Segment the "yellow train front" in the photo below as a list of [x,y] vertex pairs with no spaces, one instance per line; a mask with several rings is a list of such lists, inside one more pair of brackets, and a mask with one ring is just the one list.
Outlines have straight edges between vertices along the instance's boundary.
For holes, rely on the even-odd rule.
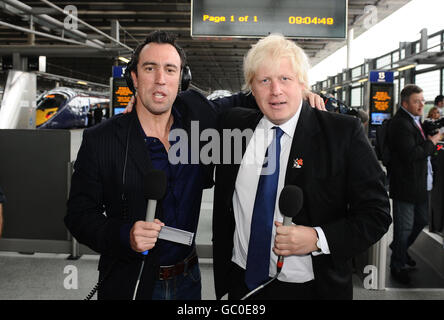
[[109,107],[109,98],[104,94],[86,92],[65,87],[58,87],[43,94],[37,101],[36,120],[36,127],[43,129],[64,129],[88,127],[92,124],[91,111],[95,109],[107,110]]

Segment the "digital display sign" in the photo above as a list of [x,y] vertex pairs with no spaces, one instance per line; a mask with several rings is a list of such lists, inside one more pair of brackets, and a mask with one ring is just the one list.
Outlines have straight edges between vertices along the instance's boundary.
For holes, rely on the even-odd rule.
[[374,125],[382,125],[383,121],[391,118],[391,114],[387,113],[372,113],[371,116],[371,124]]
[[385,113],[392,114],[393,107],[394,101],[394,87],[393,83],[370,83],[370,111],[373,113]]
[[281,0],[277,1],[263,0],[192,0],[191,37],[262,37],[274,33],[280,33],[289,38],[308,38],[345,39],[347,26],[347,0]]
[[132,91],[128,88],[126,81],[124,78],[113,78],[112,81],[112,102],[113,114],[117,114],[119,109],[123,108],[124,109],[127,105],[130,100],[132,95],[133,95]]

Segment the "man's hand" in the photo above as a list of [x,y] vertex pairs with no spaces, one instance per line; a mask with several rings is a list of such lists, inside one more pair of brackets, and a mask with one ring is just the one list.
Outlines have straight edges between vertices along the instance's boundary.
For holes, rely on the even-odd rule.
[[156,219],[153,222],[137,221],[133,226],[130,231],[130,244],[132,249],[137,252],[143,252],[151,249],[154,247],[161,229],[165,225],[160,220]]
[[136,99],[134,95],[133,95],[130,100],[130,101],[123,112],[121,112],[125,114],[131,112],[136,101]]
[[309,91],[305,91],[304,94],[304,99],[309,101],[309,103],[311,106],[320,110],[326,111],[325,104],[322,98],[318,95]]
[[441,135],[439,131],[434,135],[432,136],[429,135],[427,136],[430,141],[432,141],[435,146],[440,140],[441,139]]
[[317,234],[315,229],[311,227],[301,226],[297,225],[285,226],[281,223],[276,221],[275,224],[277,228],[276,229],[275,245],[273,249],[276,255],[286,256],[293,255],[305,255],[318,250],[316,245],[317,239]]

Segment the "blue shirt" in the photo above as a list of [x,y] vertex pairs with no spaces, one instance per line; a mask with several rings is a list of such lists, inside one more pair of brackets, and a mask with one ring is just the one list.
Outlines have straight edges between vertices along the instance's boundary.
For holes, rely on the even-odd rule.
[[[168,154],[164,146],[160,140],[156,138],[147,136],[143,133],[146,145],[149,150],[153,167],[158,170],[165,171],[167,178],[167,188],[165,196],[162,200],[163,217],[162,221],[168,226],[191,232],[196,233],[199,218],[203,188],[203,169],[201,164],[184,164],[180,163],[176,164],[171,164],[168,160]],[[160,266],[174,265],[183,260],[191,253],[193,247],[159,239],[156,244],[159,250],[160,256]],[[182,119],[177,109],[173,106],[172,111],[174,121],[170,130],[177,129],[184,129]],[[171,147],[179,141],[170,140]],[[190,157],[190,150],[181,150],[180,148],[178,152],[186,151]]]

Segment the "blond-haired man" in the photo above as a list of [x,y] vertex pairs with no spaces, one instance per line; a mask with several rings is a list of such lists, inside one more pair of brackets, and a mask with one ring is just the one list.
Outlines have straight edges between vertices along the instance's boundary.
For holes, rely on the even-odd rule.
[[[303,93],[308,87],[308,57],[296,44],[280,35],[271,35],[261,40],[250,49],[244,61],[245,88],[250,90],[261,110],[251,110],[236,108],[226,112],[221,121],[222,129],[254,129],[254,134],[242,151],[243,159],[241,164],[219,165],[216,170],[216,184],[213,214],[213,252],[216,295],[219,299],[228,292],[228,299],[239,299],[275,275],[278,255],[285,256],[283,267],[278,279],[251,297],[259,299],[352,299],[352,273],[348,263],[353,256],[364,251],[380,239],[387,230],[391,222],[388,197],[383,183],[383,173],[358,120],[351,117],[320,111],[309,107],[302,99]],[[285,185],[296,185],[302,189],[304,201],[301,212],[294,218],[291,226],[282,226],[283,217],[277,205],[278,196]],[[277,158],[275,174],[260,174],[266,154],[268,159]],[[267,248],[258,250],[257,245],[264,242]],[[243,160],[253,158],[257,160],[253,163]]]

